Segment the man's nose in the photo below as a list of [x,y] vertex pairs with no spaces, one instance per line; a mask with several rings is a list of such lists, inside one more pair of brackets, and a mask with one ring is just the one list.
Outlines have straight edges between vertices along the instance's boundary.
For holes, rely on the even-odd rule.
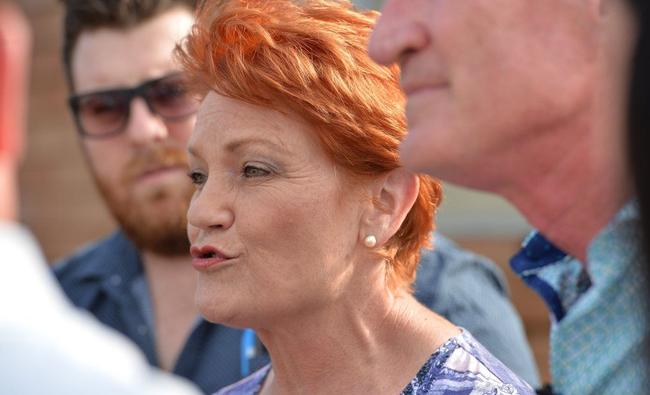
[[421,25],[415,17],[413,6],[408,4],[402,0],[387,0],[382,10],[382,14],[377,23],[370,38],[368,51],[370,56],[378,63],[388,65],[398,62],[407,54],[421,50],[429,43],[429,37],[425,27]]
[[130,116],[127,127],[126,133],[131,141],[137,145],[142,145],[150,143],[154,141],[165,140],[168,136],[168,132],[166,124],[160,116],[152,112],[143,99],[137,96],[131,103]]

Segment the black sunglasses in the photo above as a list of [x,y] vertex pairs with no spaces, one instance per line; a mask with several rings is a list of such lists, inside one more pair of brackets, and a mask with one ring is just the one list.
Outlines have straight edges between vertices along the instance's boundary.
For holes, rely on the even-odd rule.
[[166,122],[180,122],[198,111],[199,101],[187,91],[184,78],[182,73],[175,73],[162,77],[146,81],[138,86],[131,88],[115,89],[86,93],[69,97],[69,105],[72,111],[80,134],[85,137],[92,138],[104,138],[116,135],[124,131],[129,121],[131,102],[134,98],[139,97],[143,98],[151,112],[158,115]]

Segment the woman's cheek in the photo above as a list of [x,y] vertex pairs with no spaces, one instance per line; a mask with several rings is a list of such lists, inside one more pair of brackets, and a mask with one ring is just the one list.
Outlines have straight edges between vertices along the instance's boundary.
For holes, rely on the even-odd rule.
[[[245,243],[261,247],[265,250],[275,250],[281,247],[285,248],[296,249],[306,248],[309,244],[318,241],[320,232],[324,231],[328,221],[323,216],[328,217],[326,204],[332,201],[332,197],[327,194],[310,193],[305,188],[291,189],[287,188],[281,193],[266,194],[265,199],[250,199],[246,204],[242,204],[239,210],[240,214],[238,230]],[[282,251],[277,252],[284,255]]]

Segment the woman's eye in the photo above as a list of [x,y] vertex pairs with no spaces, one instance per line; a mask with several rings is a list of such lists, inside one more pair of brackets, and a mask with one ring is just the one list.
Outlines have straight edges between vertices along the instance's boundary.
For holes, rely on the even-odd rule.
[[270,171],[256,166],[250,165],[245,165],[242,172],[245,178],[252,178],[268,176],[271,172]]
[[199,172],[196,171],[192,171],[188,173],[188,177],[190,178],[192,183],[197,186],[203,185],[204,184],[207,177],[203,174]]

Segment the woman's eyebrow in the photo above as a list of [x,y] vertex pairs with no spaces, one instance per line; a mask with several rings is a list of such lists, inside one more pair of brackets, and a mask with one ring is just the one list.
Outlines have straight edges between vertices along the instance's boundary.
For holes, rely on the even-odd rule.
[[[285,145],[277,138],[278,142],[275,142],[268,138],[256,137],[239,137],[231,139],[225,146],[224,151],[228,153],[234,153],[252,145],[261,145],[266,147],[274,152],[277,152],[285,154],[289,154],[290,152]],[[200,153],[202,152],[202,146],[190,140],[186,149],[189,155],[195,157],[201,157]]]
[[275,152],[288,153],[290,152],[287,149],[284,144],[277,143],[265,138],[253,137],[243,137],[234,139],[226,144],[225,151],[232,153],[243,149],[249,146],[254,145],[261,145],[265,146]]

